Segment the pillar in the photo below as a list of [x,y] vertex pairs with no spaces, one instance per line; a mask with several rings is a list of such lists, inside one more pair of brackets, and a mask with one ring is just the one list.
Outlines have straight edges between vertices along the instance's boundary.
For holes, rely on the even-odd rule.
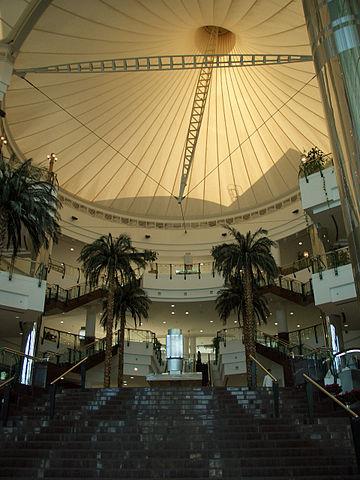
[[328,332],[331,342],[330,348],[332,348],[333,353],[337,353],[344,350],[343,328],[342,324],[342,320],[341,316],[333,314],[329,314],[327,317],[327,321],[329,332]]
[[289,340],[289,334],[287,318],[285,309],[282,305],[278,305],[276,308],[275,313],[275,321],[278,323],[277,328],[278,332],[278,336],[279,338],[288,342]]
[[194,355],[196,356],[197,352],[196,347],[196,336],[190,336],[189,339],[189,355],[191,359],[192,357],[193,359]]
[[275,246],[271,247],[271,253],[275,261],[277,266],[280,267],[281,265],[281,258],[280,247],[278,242],[274,242],[277,244]]
[[0,44],[0,101],[2,102],[5,94],[10,84],[13,70],[13,62],[10,50],[10,46],[5,44]]
[[183,335],[183,346],[184,358],[187,359],[189,358],[189,346],[190,348],[189,336],[187,335]]
[[85,341],[86,343],[90,343],[94,341],[95,339],[96,324],[97,318],[97,307],[93,305],[86,307],[85,335]]
[[350,250],[356,289],[359,299],[360,289],[360,142],[359,76],[360,38],[360,4],[358,0],[303,0],[303,6],[317,75],[326,116],[340,195],[341,203]]

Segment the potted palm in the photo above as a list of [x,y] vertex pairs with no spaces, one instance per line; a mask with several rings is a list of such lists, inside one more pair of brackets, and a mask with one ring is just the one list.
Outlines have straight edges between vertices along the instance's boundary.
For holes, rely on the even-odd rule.
[[104,388],[110,387],[111,367],[113,337],[114,317],[114,303],[117,284],[124,285],[132,282],[136,282],[141,272],[145,267],[147,263],[155,260],[157,256],[156,252],[150,250],[138,251],[133,245],[130,237],[126,234],[122,234],[115,238],[110,234],[104,235],[97,239],[92,243],[83,247],[79,259],[82,264],[86,279],[91,287],[96,287],[99,283],[100,279],[104,278],[107,291],[107,310],[105,360],[104,365]]
[[42,247],[48,248],[50,241],[57,241],[60,233],[58,209],[62,206],[57,197],[55,188],[51,182],[44,179],[44,170],[34,166],[30,159],[22,163],[9,162],[8,163],[0,153],[0,259],[5,249],[11,249],[14,260],[24,240],[24,235],[30,240],[33,252],[37,255]]
[[261,228],[252,234],[251,230],[244,235],[232,227],[227,227],[234,240],[234,243],[224,243],[212,248],[212,255],[214,259],[214,266],[217,271],[224,276],[225,283],[230,284],[233,279],[242,284],[243,288],[243,331],[246,356],[248,387],[253,387],[251,371],[251,360],[250,356],[255,356],[256,350],[256,324],[254,303],[255,291],[257,283],[261,280],[265,279],[270,282],[278,275],[278,269],[276,263],[271,253],[271,247],[275,245],[273,241],[267,237],[267,231]]
[[[118,387],[123,386],[124,364],[124,353],[125,341],[124,343],[126,324],[126,315],[129,314],[134,321],[136,328],[139,321],[140,325],[142,320],[148,318],[148,312],[151,301],[144,290],[140,286],[138,281],[131,281],[122,285],[118,283],[116,285],[114,295],[114,307],[113,314],[115,321],[115,329],[120,322],[120,328],[118,334]],[[107,300],[104,303],[104,311],[101,320],[101,325],[106,329],[108,321],[108,317]]]

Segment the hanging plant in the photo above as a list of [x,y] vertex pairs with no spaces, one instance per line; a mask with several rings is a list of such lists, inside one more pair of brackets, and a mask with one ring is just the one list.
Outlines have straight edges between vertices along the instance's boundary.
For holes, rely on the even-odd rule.
[[304,177],[308,183],[308,176],[314,173],[319,172],[323,178],[323,170],[332,164],[332,158],[325,154],[322,150],[317,147],[313,147],[306,153],[302,156],[299,168],[299,176]]

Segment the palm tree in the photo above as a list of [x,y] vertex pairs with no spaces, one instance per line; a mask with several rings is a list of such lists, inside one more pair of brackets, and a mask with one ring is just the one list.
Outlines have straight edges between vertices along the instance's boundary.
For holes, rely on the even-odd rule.
[[41,247],[49,248],[49,240],[57,241],[60,233],[59,218],[58,210],[61,204],[56,195],[56,191],[52,183],[43,180],[44,170],[32,165],[31,160],[18,164],[5,161],[4,157],[0,153],[0,258],[5,248],[11,248],[13,258],[15,258],[19,249],[22,245],[22,238],[25,232],[30,239],[34,253],[38,254]]
[[[239,327],[240,327],[242,315],[244,314],[245,308],[244,286],[242,282],[241,278],[232,278],[229,283],[225,285],[225,288],[221,289],[217,298],[215,307],[220,318],[223,322],[225,326],[227,321],[232,312],[236,312]],[[267,301],[264,295],[262,295],[257,285],[253,285],[253,298],[254,312],[259,325],[262,323],[267,323],[267,318],[270,312]]]
[[[116,322],[115,326],[117,327],[120,319],[119,341],[118,350],[118,387],[123,386],[124,354],[124,350],[125,342],[124,342],[126,323],[126,314],[129,313],[133,319],[136,329],[138,321],[141,325],[141,319],[148,319],[148,312],[151,301],[144,290],[140,286],[138,281],[132,281],[123,285],[119,284],[116,285],[114,296],[114,310],[113,314]],[[107,321],[107,303],[105,300],[104,305],[104,311],[101,320],[101,325],[106,329]]]
[[138,251],[132,244],[130,237],[124,233],[114,239],[110,233],[107,235],[103,235],[92,243],[83,247],[79,259],[82,264],[86,279],[91,287],[96,287],[99,283],[100,278],[104,277],[106,286],[108,290],[107,297],[106,345],[105,350],[104,375],[104,388],[110,387],[113,331],[114,315],[114,297],[117,283],[124,284],[136,281],[138,272],[146,266],[147,262],[155,260],[157,256],[156,252],[150,250],[146,250],[142,252]]
[[248,232],[245,236],[232,227],[227,227],[235,241],[232,243],[225,243],[212,248],[212,253],[215,269],[224,276],[225,283],[230,283],[232,278],[240,278],[243,284],[244,295],[243,328],[246,357],[247,373],[248,383],[249,387],[253,387],[251,371],[251,366],[252,362],[250,356],[255,356],[256,326],[254,304],[254,282],[259,280],[265,278],[269,281],[273,280],[278,274],[278,270],[274,259],[271,253],[271,247],[275,245],[273,241],[267,237],[267,231],[260,228],[254,233]]

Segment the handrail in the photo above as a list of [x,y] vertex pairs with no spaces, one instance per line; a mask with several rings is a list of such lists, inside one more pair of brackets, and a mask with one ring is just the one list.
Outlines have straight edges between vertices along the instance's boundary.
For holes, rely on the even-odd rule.
[[5,381],[0,384],[0,390],[13,381],[16,377],[16,375],[13,376],[9,379]]
[[271,374],[256,358],[251,355],[249,355],[249,358],[255,362],[266,374],[270,376],[273,381],[273,382],[278,383],[278,379]]
[[54,380],[49,384],[52,385],[56,384],[59,380],[63,379],[66,375],[76,368],[81,364],[87,360],[88,358],[89,357],[85,357],[69,369]]
[[2,347],[0,350],[1,351],[5,351],[24,357],[29,358],[33,360],[42,362],[46,359],[42,358],[40,358],[26,354],[22,352],[6,347]]
[[330,393],[324,388],[310,377],[307,374],[303,373],[303,377],[309,382],[316,387],[323,393],[333,400],[351,415],[355,418],[359,418],[359,416],[349,407],[336,398],[335,396]]

